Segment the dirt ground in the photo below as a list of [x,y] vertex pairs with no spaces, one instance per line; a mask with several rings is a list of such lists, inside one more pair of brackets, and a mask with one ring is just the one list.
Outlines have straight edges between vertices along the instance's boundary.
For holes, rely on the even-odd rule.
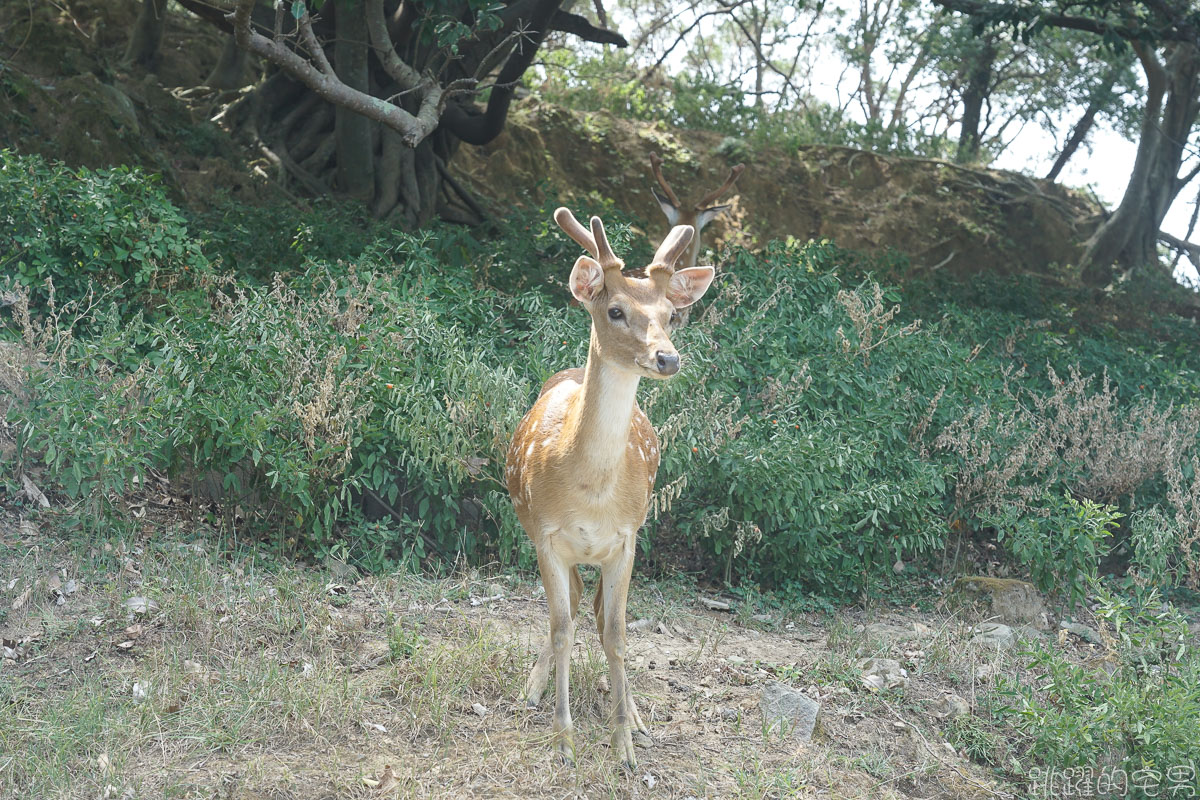
[[[442,580],[403,575],[363,578],[337,563],[320,569],[279,562],[169,520],[144,521],[139,531],[121,535],[54,531],[64,521],[46,513],[37,520],[8,517],[0,528],[0,703],[9,719],[0,729],[0,796],[49,798],[622,797],[667,798],[975,798],[1012,796],[1012,788],[947,741],[951,697],[979,716],[996,676],[1015,667],[1013,653],[972,643],[966,617],[891,608],[794,615],[735,601],[730,612],[708,610],[695,586],[636,580],[631,592],[628,665],[638,704],[654,735],[632,774],[619,765],[608,750],[606,666],[589,613],[579,626],[571,677],[578,757],[575,766],[560,763],[549,742],[553,692],[532,712],[518,705],[516,698],[548,627],[544,600],[535,575],[466,573]],[[760,708],[764,687],[776,680],[821,703],[818,725],[811,742],[771,727]],[[861,660],[872,656],[896,659],[907,673],[898,685],[879,690],[864,683]]]

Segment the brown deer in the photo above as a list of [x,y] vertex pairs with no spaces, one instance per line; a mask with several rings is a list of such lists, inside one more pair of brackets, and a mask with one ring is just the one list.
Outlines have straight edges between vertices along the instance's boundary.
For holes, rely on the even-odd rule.
[[712,282],[715,270],[708,266],[674,269],[695,233],[689,225],[674,226],[647,268],[623,272],[624,262],[613,253],[600,218],[592,216],[589,231],[565,208],[558,208],[553,217],[564,232],[591,254],[579,256],[569,277],[569,289],[593,318],[586,367],[561,371],[550,378],[516,430],[506,458],[506,483],[518,517],[535,547],[549,611],[551,634],[531,671],[522,699],[535,708],[545,688],[552,658],[556,674],[554,728],[556,749],[568,762],[574,758],[573,726],[569,705],[569,664],[582,585],[577,564],[600,565],[601,576],[594,602],[597,626],[608,663],[614,729],[611,744],[631,769],[634,765],[633,730],[650,735],[633,702],[625,671],[627,593],[639,530],[646,518],[659,462],[658,437],[635,399],[641,377],[667,379],[679,371],[681,358],[669,339],[680,310],[699,300]]
[[652,191],[671,226],[686,225],[694,227],[695,235],[681,261],[682,265],[688,267],[695,266],[700,250],[700,234],[704,227],[716,217],[730,209],[730,205],[710,206],[733,187],[745,168],[742,163],[733,167],[724,183],[692,205],[682,204],[662,174],[662,159],[655,153],[650,153],[651,171],[664,192],[662,193],[652,187]]

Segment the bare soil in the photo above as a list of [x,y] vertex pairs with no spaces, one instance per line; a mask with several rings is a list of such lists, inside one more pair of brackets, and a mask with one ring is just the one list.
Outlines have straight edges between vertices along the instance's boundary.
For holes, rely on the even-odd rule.
[[[440,580],[403,575],[358,578],[336,563],[323,570],[272,561],[191,529],[172,514],[150,514],[137,534],[108,537],[54,530],[66,522],[48,513],[38,520],[7,518],[0,531],[0,702],[12,717],[0,731],[0,797],[332,798],[336,797],[973,798],[1013,796],[993,772],[946,743],[945,698],[957,694],[976,710],[999,673],[1016,668],[1012,655],[968,644],[967,617],[889,608],[795,615],[735,603],[732,612],[708,611],[694,586],[635,581],[631,594],[628,664],[637,699],[654,737],[631,774],[609,754],[604,658],[590,618],[580,623],[573,661],[572,698],[579,754],[575,766],[560,763],[549,745],[553,692],[532,712],[515,699],[547,628],[545,602],[535,576],[463,574]],[[822,704],[819,726],[811,743],[769,729],[759,706],[764,685],[774,680],[796,687]],[[907,684],[880,692],[865,686],[857,662],[868,656],[895,658],[908,670]],[[397,781],[386,790],[368,785],[388,775]]]

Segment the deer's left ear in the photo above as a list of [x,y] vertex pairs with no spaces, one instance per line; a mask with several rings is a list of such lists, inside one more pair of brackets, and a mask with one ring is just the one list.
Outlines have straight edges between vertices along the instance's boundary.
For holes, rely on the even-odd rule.
[[667,289],[666,296],[677,309],[688,307],[700,299],[705,293],[711,284],[715,276],[715,268],[708,266],[692,267],[677,270],[671,277]]
[[697,233],[701,230],[710,222],[718,216],[727,212],[733,207],[730,205],[721,205],[704,209],[697,215],[696,222]]

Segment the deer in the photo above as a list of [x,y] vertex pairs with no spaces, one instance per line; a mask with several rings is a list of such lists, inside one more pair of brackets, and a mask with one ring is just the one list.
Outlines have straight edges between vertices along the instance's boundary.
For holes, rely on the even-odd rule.
[[692,206],[681,203],[662,173],[662,160],[657,153],[650,153],[650,160],[652,173],[663,192],[661,193],[652,187],[652,192],[671,226],[686,225],[694,228],[695,234],[682,260],[684,267],[691,267],[696,265],[700,250],[700,235],[704,227],[715,218],[731,209],[730,205],[711,205],[732,188],[745,169],[744,164],[739,164],[731,168],[728,176],[723,184],[715,190],[707,194]]
[[701,299],[716,275],[710,266],[675,267],[695,236],[692,225],[674,225],[647,267],[628,270],[612,250],[599,217],[590,218],[590,231],[562,206],[552,217],[565,233],[588,253],[577,258],[569,277],[569,291],[592,318],[586,366],[562,371],[549,378],[515,432],[506,456],[505,481],[518,518],[535,549],[549,613],[550,633],[533,666],[521,697],[527,707],[536,708],[545,689],[552,661],[555,671],[554,748],[566,763],[574,763],[575,748],[569,700],[569,665],[578,608],[583,589],[578,565],[598,565],[601,573],[593,604],[597,627],[609,669],[613,750],[630,770],[637,765],[632,742],[634,730],[649,740],[649,731],[635,705],[626,674],[626,605],[638,533],[648,513],[660,457],[657,434],[636,400],[641,378],[665,380],[680,372],[680,356],[670,340],[681,310]]

